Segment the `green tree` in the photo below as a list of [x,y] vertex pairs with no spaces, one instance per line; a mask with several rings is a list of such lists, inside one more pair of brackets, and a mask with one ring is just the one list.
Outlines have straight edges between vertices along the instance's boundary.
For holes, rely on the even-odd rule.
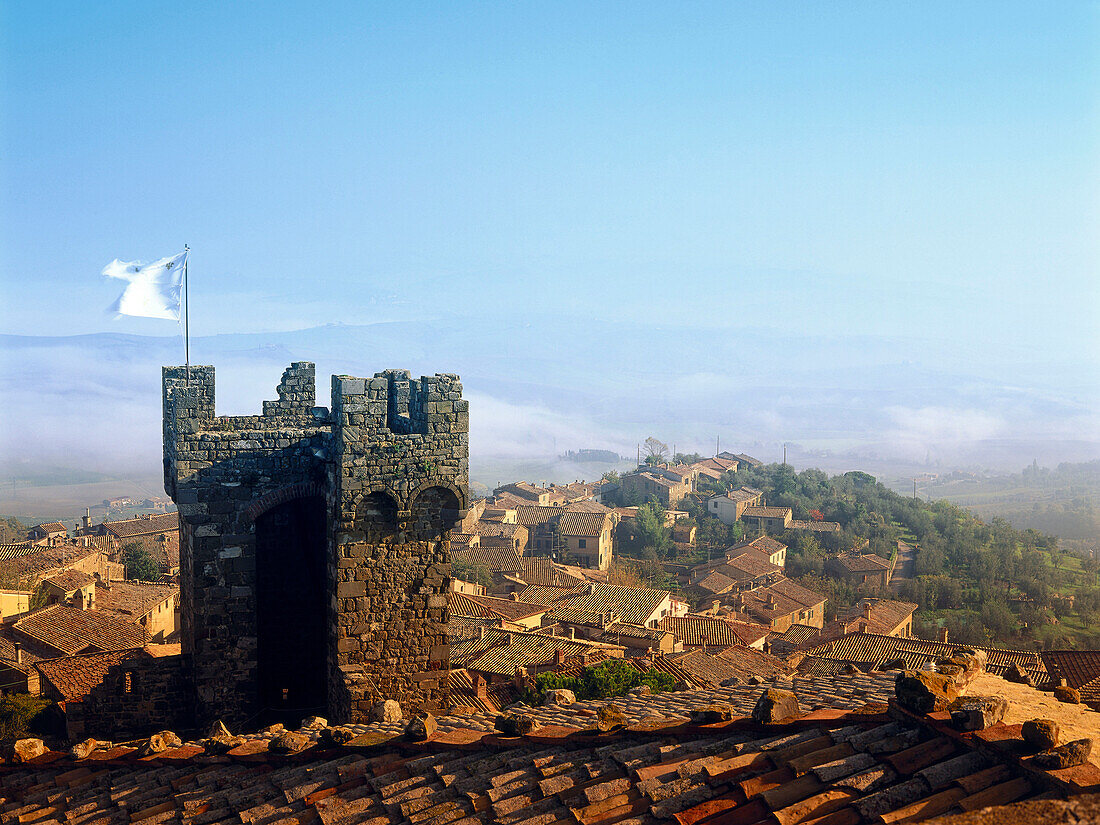
[[642,548],[652,548],[657,557],[664,557],[672,546],[670,531],[665,525],[665,511],[657,503],[649,503],[639,506],[635,520],[635,530]]
[[137,542],[132,542],[123,546],[121,554],[127,579],[142,581],[154,581],[160,577],[160,571],[159,566],[142,544]]

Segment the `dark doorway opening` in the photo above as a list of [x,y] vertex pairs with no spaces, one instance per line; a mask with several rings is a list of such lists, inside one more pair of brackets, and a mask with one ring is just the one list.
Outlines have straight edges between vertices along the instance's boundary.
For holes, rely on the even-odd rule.
[[258,700],[264,720],[296,725],[306,715],[324,715],[326,704],[327,637],[325,632],[326,594],[326,530],[325,503],[322,497],[307,497],[284,503],[264,513],[256,520],[256,557]]

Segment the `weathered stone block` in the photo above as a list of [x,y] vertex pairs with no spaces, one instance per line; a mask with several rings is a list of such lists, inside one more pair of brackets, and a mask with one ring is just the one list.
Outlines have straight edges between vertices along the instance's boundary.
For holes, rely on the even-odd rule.
[[1008,702],[1003,697],[997,696],[961,697],[949,706],[953,725],[959,730],[968,731],[982,730],[1000,722],[1004,717],[1008,709]]
[[1073,688],[1066,686],[1058,686],[1054,688],[1053,695],[1058,701],[1071,704],[1081,704],[1081,696],[1079,691]]
[[1056,770],[1079,766],[1087,762],[1091,753],[1092,745],[1092,739],[1084,738],[1073,741],[1036,755],[1032,760],[1033,764],[1045,770]]
[[801,714],[797,698],[793,692],[776,688],[771,688],[764,691],[758,699],[752,711],[752,718],[759,723],[772,723],[788,721],[798,718]]
[[596,728],[602,732],[609,732],[624,727],[627,723],[626,717],[618,706],[613,704],[607,704],[597,709],[596,722]]
[[1023,722],[1021,734],[1026,743],[1035,750],[1044,751],[1055,747],[1059,744],[1061,733],[1059,724],[1053,720],[1045,719],[1034,719]]
[[912,712],[922,714],[944,709],[959,696],[959,689],[950,678],[941,674],[925,671],[904,671],[895,679],[895,696],[899,705]]
[[734,713],[732,706],[725,704],[714,704],[690,710],[690,718],[693,723],[698,724],[710,724],[729,721],[733,719]]

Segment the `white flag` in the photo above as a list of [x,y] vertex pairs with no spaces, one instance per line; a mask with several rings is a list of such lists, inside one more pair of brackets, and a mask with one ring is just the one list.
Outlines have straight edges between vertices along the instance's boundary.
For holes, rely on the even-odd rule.
[[103,275],[128,281],[126,288],[109,310],[119,315],[126,315],[176,320],[180,320],[181,291],[188,251],[144,265],[140,262],[123,262],[116,259],[102,270]]

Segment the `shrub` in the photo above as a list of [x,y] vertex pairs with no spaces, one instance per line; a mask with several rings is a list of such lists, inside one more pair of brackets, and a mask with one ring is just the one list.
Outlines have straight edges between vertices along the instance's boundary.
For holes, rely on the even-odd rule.
[[49,700],[27,694],[12,693],[0,697],[0,738],[18,737],[31,732],[41,732],[45,723],[44,712],[52,704]]

